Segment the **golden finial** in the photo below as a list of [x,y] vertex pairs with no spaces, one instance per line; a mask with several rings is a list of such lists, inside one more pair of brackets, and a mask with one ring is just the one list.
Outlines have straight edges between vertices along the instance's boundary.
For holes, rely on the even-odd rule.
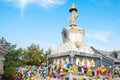
[[73,3],[69,11],[72,12],[72,10],[75,10],[77,13],[77,9],[75,4]]
[[72,8],[76,8],[75,4],[73,3],[71,7]]
[[79,15],[75,12],[77,12],[77,8],[76,8],[75,4],[72,4],[72,5],[69,11],[71,12],[71,15],[69,19],[70,25],[71,26],[73,27],[76,26],[76,19],[78,16]]

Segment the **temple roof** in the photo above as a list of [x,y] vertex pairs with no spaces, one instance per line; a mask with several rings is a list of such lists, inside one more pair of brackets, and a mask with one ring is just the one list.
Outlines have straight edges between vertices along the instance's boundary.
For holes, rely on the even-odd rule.
[[6,55],[8,53],[8,49],[7,51],[4,47],[3,49],[3,46],[1,46],[3,44],[0,44],[0,50],[0,54],[2,54]]
[[96,51],[106,57],[111,59],[115,62],[119,62],[120,64],[120,60],[111,56],[112,52],[109,52],[101,50],[95,49],[93,46],[92,49]]

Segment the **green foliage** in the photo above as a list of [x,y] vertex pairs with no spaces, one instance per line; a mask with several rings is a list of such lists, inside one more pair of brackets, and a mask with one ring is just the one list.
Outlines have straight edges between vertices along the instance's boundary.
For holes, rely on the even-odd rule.
[[5,72],[4,73],[5,75],[16,74],[17,72],[17,71],[16,67],[7,67],[9,68],[5,68]]
[[23,64],[32,65],[38,65],[38,67],[41,63],[41,61],[42,57],[41,54],[44,54],[43,50],[40,50],[40,47],[38,45],[32,44],[31,43],[30,47],[27,48],[27,50],[25,50],[22,61],[25,63]]
[[8,49],[8,53],[5,58],[4,65],[4,71],[5,75],[14,74],[18,71],[17,70],[16,68],[20,67],[18,66],[33,65],[42,66],[43,61],[45,63],[47,63],[47,56],[51,54],[52,53],[52,49],[50,48],[46,51],[45,52],[43,48],[42,50],[39,46],[40,45],[32,44],[28,47],[27,48],[27,49],[20,48],[16,48],[16,45],[14,45],[6,41],[5,38],[1,38],[0,41],[1,44],[4,44],[3,48],[4,47],[7,51]]
[[50,48],[45,52],[44,57],[44,62],[47,62],[47,56],[51,54],[52,53],[52,49]]

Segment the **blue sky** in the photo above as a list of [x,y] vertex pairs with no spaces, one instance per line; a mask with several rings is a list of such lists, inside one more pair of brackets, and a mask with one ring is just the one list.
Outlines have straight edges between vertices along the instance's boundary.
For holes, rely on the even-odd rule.
[[4,37],[10,42],[14,44],[17,44],[18,47],[24,47],[24,48],[28,46],[32,43],[39,44],[41,48],[45,48],[46,49],[50,47],[54,49],[60,44],[62,43],[62,39],[61,34],[62,28],[66,27],[70,27],[69,26],[68,18],[70,17],[69,8],[71,7],[72,3],[75,3],[78,10],[79,17],[77,19],[77,26],[81,27],[85,29],[86,33],[84,40],[86,43],[98,49],[109,51],[113,50],[117,50],[120,49],[120,36],[119,38],[120,32],[120,0],[0,0],[0,37]]

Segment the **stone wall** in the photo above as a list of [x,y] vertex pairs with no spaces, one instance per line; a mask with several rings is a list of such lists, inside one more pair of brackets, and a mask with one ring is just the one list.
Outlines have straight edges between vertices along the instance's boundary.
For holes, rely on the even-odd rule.
[[[4,74],[3,65],[3,59],[1,55],[0,56],[0,80],[3,80],[1,79],[3,74]],[[0,52],[0,54],[1,54],[1,53]]]
[[6,50],[2,47],[0,45],[0,80],[1,80],[2,76],[4,73],[4,68],[3,70],[4,63],[3,62],[5,59],[5,55],[7,54],[7,50]]
[[2,75],[4,73],[3,68],[3,61],[0,56],[0,74]]

